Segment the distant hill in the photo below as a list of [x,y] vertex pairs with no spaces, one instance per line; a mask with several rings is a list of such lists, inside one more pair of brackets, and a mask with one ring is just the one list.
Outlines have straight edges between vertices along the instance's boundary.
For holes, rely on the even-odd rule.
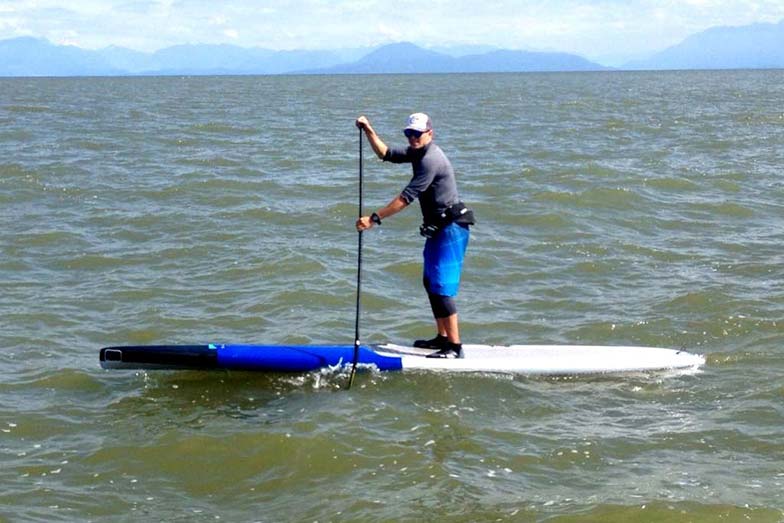
[[179,45],[163,49],[153,53],[145,53],[114,46],[99,50],[86,50],[71,46],[59,46],[42,39],[23,37],[0,41],[0,76],[95,76],[152,74],[159,75],[218,74],[280,74],[299,70],[329,66],[358,58],[367,53],[366,49],[327,51],[278,51],[259,48],[245,48],[228,45]]
[[592,62],[573,54],[550,52],[540,52],[497,50],[485,54],[464,56],[458,59],[461,67],[467,72],[507,72],[530,71],[550,72],[557,71],[588,71],[607,70],[608,68],[597,63]]
[[[260,48],[245,48],[228,45],[179,45],[160,50],[151,55],[143,72],[157,74],[282,74],[297,70],[338,64],[344,60],[344,56],[337,51],[277,51]],[[136,69],[135,73],[142,71]]]
[[311,73],[334,74],[401,73],[417,73],[428,72],[433,73],[454,72],[456,68],[457,58],[436,52],[427,50],[410,43],[398,43],[383,46],[373,51],[356,62],[342,64],[333,67],[314,69],[305,72]]
[[109,75],[120,74],[122,71],[111,66],[103,57],[96,53],[71,46],[59,46],[52,44],[45,40],[28,37],[22,37],[8,40],[0,41],[0,76],[54,76]]
[[306,72],[313,73],[335,74],[398,73],[454,73],[499,72],[570,71],[605,70],[604,66],[589,61],[578,56],[564,53],[553,53],[501,50],[496,50],[480,54],[453,56],[422,48],[410,43],[398,43],[382,46],[356,62]]
[[497,46],[468,44],[466,45],[438,46],[429,48],[433,51],[455,57],[478,54],[488,53],[488,52],[500,50]]
[[757,24],[735,27],[715,27],[689,37],[679,44],[654,55],[649,59],[625,64],[624,69],[719,69],[752,68],[784,68],[784,20],[776,24]]

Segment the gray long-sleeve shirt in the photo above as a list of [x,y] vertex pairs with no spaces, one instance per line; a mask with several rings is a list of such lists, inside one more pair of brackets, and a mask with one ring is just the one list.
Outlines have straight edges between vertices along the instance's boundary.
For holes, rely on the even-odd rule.
[[412,163],[413,177],[401,193],[401,197],[409,204],[418,198],[424,221],[429,224],[438,221],[437,216],[447,208],[457,203],[459,199],[454,171],[451,164],[441,149],[432,142],[420,149],[404,148],[389,148],[383,160],[395,163]]

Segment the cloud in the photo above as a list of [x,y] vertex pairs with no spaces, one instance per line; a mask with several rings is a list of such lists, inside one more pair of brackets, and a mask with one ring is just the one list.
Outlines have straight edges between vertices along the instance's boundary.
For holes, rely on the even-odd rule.
[[376,33],[384,38],[384,39],[396,41],[404,39],[401,32],[398,29],[394,28],[383,22],[382,22],[377,25]]
[[139,14],[147,14],[149,13],[158,6],[158,2],[152,1],[133,1],[129,2],[121,2],[115,5],[113,9],[118,13]]
[[218,15],[211,18],[209,22],[211,25],[215,25],[222,26],[227,24],[228,22],[228,18],[222,15]]

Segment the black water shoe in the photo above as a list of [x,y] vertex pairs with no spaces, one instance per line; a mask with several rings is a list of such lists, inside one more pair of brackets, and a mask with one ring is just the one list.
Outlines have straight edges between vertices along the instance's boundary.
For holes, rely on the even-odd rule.
[[447,341],[443,347],[438,351],[433,353],[426,356],[428,358],[443,358],[460,359],[464,358],[464,352],[463,354],[462,344],[458,344],[452,343]]
[[439,334],[435,338],[428,340],[417,340],[413,342],[413,347],[417,348],[434,349],[432,350],[440,349],[444,348],[448,342],[448,338]]

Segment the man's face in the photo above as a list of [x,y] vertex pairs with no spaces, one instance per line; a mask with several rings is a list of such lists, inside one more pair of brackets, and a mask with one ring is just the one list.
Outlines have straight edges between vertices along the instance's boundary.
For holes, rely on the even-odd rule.
[[404,131],[405,136],[407,137],[409,142],[409,146],[414,149],[418,149],[424,147],[432,141],[433,137],[433,133],[432,129],[428,131],[422,132],[410,129]]

